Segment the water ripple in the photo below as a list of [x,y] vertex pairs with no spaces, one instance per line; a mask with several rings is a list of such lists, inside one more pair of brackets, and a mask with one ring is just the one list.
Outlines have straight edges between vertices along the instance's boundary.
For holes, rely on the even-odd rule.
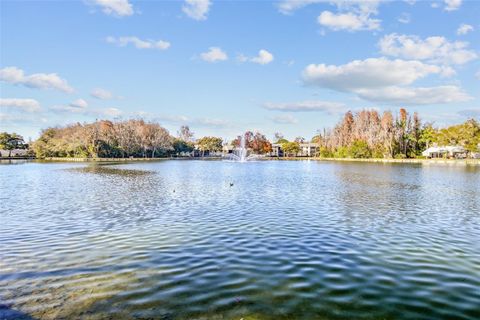
[[264,162],[246,163],[202,161],[164,161],[116,165],[54,164],[25,163],[17,166],[0,165],[0,176],[10,184],[0,184],[0,319],[226,319],[479,319],[480,312],[480,170],[471,168],[434,166],[299,162]]

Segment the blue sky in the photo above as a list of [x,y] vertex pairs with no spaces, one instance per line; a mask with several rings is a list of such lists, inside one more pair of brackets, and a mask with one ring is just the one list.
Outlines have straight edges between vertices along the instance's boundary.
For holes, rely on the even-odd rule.
[[35,139],[43,127],[101,119],[141,117],[158,121],[174,134],[182,124],[190,125],[196,136],[215,135],[230,139],[244,130],[259,130],[271,138],[275,132],[281,132],[288,138],[299,136],[310,138],[321,128],[333,126],[345,111],[369,108],[397,110],[402,106],[441,126],[480,116],[480,1],[346,1],[342,0],[254,1],[211,1],[205,0],[171,1],[94,0],[78,1],[4,1],[0,1],[0,130],[13,131]]

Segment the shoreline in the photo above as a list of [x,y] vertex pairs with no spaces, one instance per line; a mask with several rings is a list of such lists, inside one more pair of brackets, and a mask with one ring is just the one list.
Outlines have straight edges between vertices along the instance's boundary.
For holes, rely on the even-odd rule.
[[[390,159],[370,158],[366,159],[344,158],[332,158],[310,157],[268,157],[258,160],[263,161],[302,161],[306,160],[313,161],[338,162],[355,162],[372,163],[395,164],[417,164],[428,165],[432,164],[455,165],[465,165],[480,166],[480,159]],[[144,162],[142,161],[150,162],[170,160],[198,160],[205,161],[222,160],[222,157],[188,158],[189,157],[167,158],[74,158],[52,157],[40,159],[25,158],[21,159],[17,158],[13,159],[0,159],[1,160],[22,160],[44,162]]]
[[376,158],[368,159],[359,159],[337,158],[314,158],[315,160],[324,161],[347,162],[362,162],[377,163],[381,163],[412,164],[417,164],[428,165],[433,164],[456,165],[480,165],[480,159],[374,159]]

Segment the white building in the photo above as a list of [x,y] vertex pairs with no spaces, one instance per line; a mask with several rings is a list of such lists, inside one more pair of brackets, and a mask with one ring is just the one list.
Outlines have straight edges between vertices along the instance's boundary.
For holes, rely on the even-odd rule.
[[464,148],[460,146],[444,146],[440,147],[431,147],[422,152],[422,155],[428,158],[458,158],[462,159],[467,157],[467,155],[468,151]]
[[[320,150],[320,145],[317,143],[299,143],[300,150],[298,154],[295,156],[304,157],[313,157],[318,156],[318,154]],[[269,155],[275,157],[280,157],[284,156],[284,152],[282,148],[282,144],[275,143],[273,144],[272,145],[272,151]]]
[[0,157],[9,157],[9,155],[12,157],[24,157],[28,155],[28,150],[26,149],[15,149],[11,150],[0,150]]
[[320,145],[317,143],[300,143],[300,151],[298,155],[300,156],[304,156],[311,157],[317,156],[320,150]]

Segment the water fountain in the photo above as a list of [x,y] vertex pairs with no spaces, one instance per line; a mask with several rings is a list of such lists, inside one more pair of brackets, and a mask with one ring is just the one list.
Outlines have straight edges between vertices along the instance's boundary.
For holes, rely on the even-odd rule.
[[240,142],[239,146],[235,147],[235,148],[232,153],[225,156],[228,160],[231,160],[239,162],[245,162],[253,160],[258,158],[261,156],[254,154],[248,155],[248,149],[246,145],[246,142],[245,135],[240,135],[239,138],[240,138]]
[[238,161],[243,162],[247,161],[247,155],[248,151],[246,147],[245,137],[246,136],[242,135],[240,137],[240,145],[238,151]]

